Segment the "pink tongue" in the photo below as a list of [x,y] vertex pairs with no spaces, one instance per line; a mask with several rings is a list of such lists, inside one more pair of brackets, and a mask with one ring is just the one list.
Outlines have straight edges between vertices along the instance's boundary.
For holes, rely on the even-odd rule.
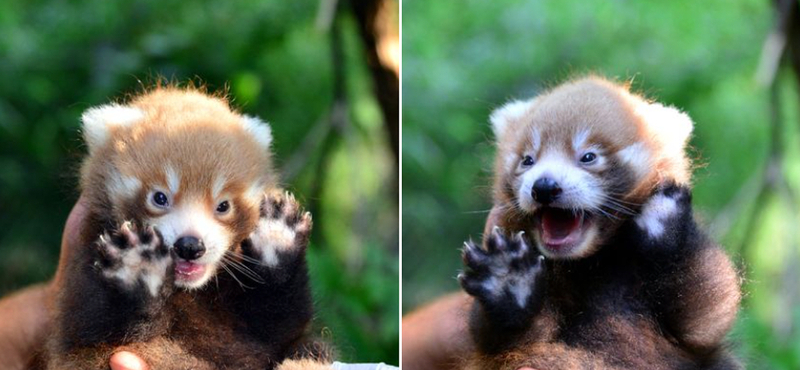
[[556,209],[546,209],[542,215],[542,222],[543,236],[546,241],[560,241],[565,239],[579,227],[580,221],[580,217],[575,216],[571,211]]
[[186,275],[190,275],[198,273],[203,270],[203,266],[201,265],[186,261],[178,261],[175,266],[175,271],[180,274]]

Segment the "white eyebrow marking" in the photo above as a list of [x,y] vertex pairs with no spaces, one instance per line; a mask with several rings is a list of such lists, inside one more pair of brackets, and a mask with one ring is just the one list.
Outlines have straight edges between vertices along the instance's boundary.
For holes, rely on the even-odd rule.
[[573,148],[576,152],[577,151],[583,147],[583,146],[586,142],[587,141],[590,134],[589,130],[588,129],[580,132],[576,134],[573,140]]
[[541,145],[541,137],[538,129],[533,127],[532,132],[532,149],[537,152]]
[[220,176],[216,178],[212,188],[212,196],[215,200],[219,196],[223,189],[227,181],[227,178],[223,176]]
[[177,194],[180,186],[180,174],[170,165],[168,165],[165,171],[167,182],[168,188],[172,195]]

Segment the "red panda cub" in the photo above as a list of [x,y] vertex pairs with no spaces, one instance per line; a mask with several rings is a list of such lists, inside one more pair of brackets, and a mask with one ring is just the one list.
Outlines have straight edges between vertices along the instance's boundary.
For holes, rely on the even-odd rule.
[[278,191],[269,148],[272,138],[270,127],[259,119],[232,111],[225,99],[193,89],[157,87],[131,99],[127,104],[111,104],[88,109],[82,116],[84,137],[89,151],[81,170],[81,191],[87,201],[88,214],[80,232],[81,248],[69,255],[54,310],[53,329],[43,359],[47,369],[106,369],[112,353],[123,348],[141,356],[154,369],[271,369],[291,365],[292,359],[311,365],[307,358],[327,362],[325,347],[307,339],[306,333],[313,314],[305,254],[312,223],[310,213],[304,212],[291,194]]
[[462,254],[466,269],[458,278],[464,290],[475,298],[469,325],[476,350],[464,366],[469,369],[641,369],[739,369],[739,363],[728,353],[724,340],[736,317],[740,296],[739,279],[727,255],[697,226],[691,210],[690,163],[684,150],[694,123],[677,109],[649,101],[621,86],[596,76],[569,81],[531,100],[511,102],[492,113],[491,121],[497,144],[494,189],[494,205],[486,224],[483,247],[467,242]]

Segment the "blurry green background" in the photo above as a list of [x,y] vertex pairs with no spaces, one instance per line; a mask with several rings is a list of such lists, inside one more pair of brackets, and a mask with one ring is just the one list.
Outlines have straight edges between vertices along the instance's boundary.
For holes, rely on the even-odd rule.
[[770,136],[770,87],[756,82],[755,76],[763,43],[775,23],[771,1],[760,0],[602,1],[437,1],[403,0],[403,92],[402,171],[403,309],[405,313],[441,294],[459,289],[455,276],[461,267],[459,250],[466,237],[479,239],[490,205],[490,171],[494,152],[488,120],[490,111],[512,98],[526,98],[575,74],[594,72],[623,81],[633,80],[634,90],[687,111],[697,124],[691,146],[700,166],[695,172],[695,203],[699,218],[725,246],[744,273],[746,295],[737,325],[730,336],[736,352],[751,368],[800,369],[800,267],[797,200],[785,194],[800,191],[797,82],[789,67],[780,69],[776,78],[776,101],[780,103],[779,142],[785,145],[784,161],[776,164],[773,179],[786,179],[789,185],[781,191],[759,191],[768,159]]
[[[55,269],[64,221],[78,196],[76,171],[85,150],[78,133],[80,113],[88,107],[105,103],[140,89],[140,83],[159,75],[181,81],[196,78],[206,82],[212,91],[228,87],[235,105],[245,113],[258,115],[272,124],[277,165],[288,173],[283,182],[306,206],[314,208],[315,228],[309,255],[318,320],[317,331],[336,344],[343,360],[398,362],[398,236],[397,167],[374,90],[364,50],[353,15],[345,6],[339,9],[335,28],[317,26],[318,0],[278,1],[195,2],[153,0],[129,2],[91,1],[87,2],[11,0],[0,2],[0,174],[0,295],[51,277]],[[343,93],[336,129],[329,129],[334,95],[334,69],[331,56],[331,33],[336,28],[341,36]],[[393,1],[395,27],[398,3]]]

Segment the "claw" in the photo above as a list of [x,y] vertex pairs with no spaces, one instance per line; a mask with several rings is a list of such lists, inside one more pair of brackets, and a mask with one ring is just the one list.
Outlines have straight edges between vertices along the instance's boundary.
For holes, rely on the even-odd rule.
[[466,272],[460,272],[457,278],[460,284],[465,291],[469,294],[478,297],[484,295],[484,289],[481,282],[476,279],[471,279]]
[[546,258],[542,255],[539,255],[534,263],[534,267],[539,268],[540,268],[543,266],[545,259]]
[[519,253],[521,254],[525,254],[529,251],[529,247],[523,236],[524,235],[524,231],[519,231],[521,232],[517,233],[515,237],[517,242],[519,245]]
[[462,252],[462,260],[464,264],[469,268],[476,271],[483,271],[487,270],[487,259],[488,257],[484,251],[479,247],[470,241],[464,243],[464,248]]
[[130,221],[124,221],[121,226],[120,229],[120,231],[126,233],[130,233],[132,228],[132,225]]
[[472,244],[473,244],[471,240],[467,241],[466,240],[463,244],[463,246],[462,250],[464,251],[468,251],[472,249]]
[[505,238],[503,235],[503,231],[496,225],[492,230],[491,236],[487,240],[486,246],[489,253],[493,253],[497,251],[502,251],[506,250],[506,245]]

